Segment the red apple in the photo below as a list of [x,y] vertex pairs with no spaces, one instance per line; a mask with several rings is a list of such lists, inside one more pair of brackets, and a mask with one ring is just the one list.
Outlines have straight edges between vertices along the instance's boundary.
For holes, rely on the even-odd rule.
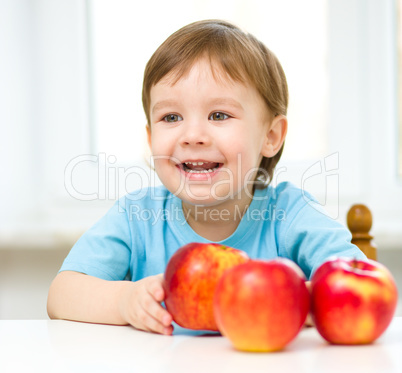
[[305,322],[309,309],[309,292],[305,283],[306,278],[300,268],[293,262],[284,258],[277,258],[268,261],[252,260],[228,270],[222,277],[217,286],[214,299],[214,312],[216,321],[221,333],[229,339],[236,349],[244,351],[266,352],[280,350],[296,337]]
[[201,243],[191,243],[182,247],[171,257],[166,268],[164,277],[165,299],[165,304],[167,309],[171,314],[175,322],[181,326],[189,329],[218,331],[213,314],[213,297],[216,285],[223,273],[228,269],[249,260],[248,256],[242,251],[220,244],[211,243],[207,244]]
[[386,267],[375,261],[371,260],[361,261],[348,258],[333,258],[322,264],[313,275],[311,284],[312,298],[312,317],[318,331],[324,339],[333,344],[364,344],[371,343],[383,333],[390,323],[395,311],[398,297],[397,290],[393,277]]

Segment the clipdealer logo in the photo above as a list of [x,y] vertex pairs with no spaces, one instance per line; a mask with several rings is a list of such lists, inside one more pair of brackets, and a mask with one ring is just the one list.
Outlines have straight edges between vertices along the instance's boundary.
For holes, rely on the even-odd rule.
[[[75,157],[69,161],[64,170],[64,182],[65,190],[72,198],[83,201],[106,200],[115,200],[127,194],[128,199],[133,201],[142,199],[147,193],[145,186],[151,186],[156,185],[157,177],[155,172],[151,172],[152,165],[156,158],[151,157],[150,162],[151,167],[138,166],[122,167],[116,165],[117,159],[115,155],[108,156],[104,152],[97,155],[91,154],[85,154]],[[339,215],[339,153],[335,152],[309,166],[300,176],[300,186],[303,197],[307,204],[319,212],[333,219],[337,219]],[[78,175],[89,171],[96,173],[96,185],[89,193],[76,185],[80,185]],[[276,170],[272,184],[276,186],[279,176],[287,173],[287,167],[281,167]],[[314,185],[316,190],[318,185],[320,200],[319,202],[307,192],[309,186]],[[230,170],[226,169],[221,172],[227,172],[228,178],[222,182],[232,186],[229,191],[233,192],[233,176]],[[134,179],[137,186],[134,191],[127,187],[129,178]],[[176,195],[184,188],[192,187],[183,181],[182,182]],[[241,154],[239,154],[239,170],[235,171],[240,173],[241,165]],[[151,198],[157,199],[162,197],[152,193]],[[219,200],[224,199],[228,196],[214,196]],[[211,196],[215,190],[216,185],[212,185]],[[198,196],[201,203],[204,196]],[[186,190],[189,195],[191,190]],[[157,156],[157,160],[162,156]],[[164,159],[169,157],[162,157]]]
[[[313,208],[319,212],[335,220],[339,217],[339,152],[335,152],[321,160],[316,162],[307,169],[303,174],[301,182],[301,187],[304,200]],[[312,181],[313,177],[314,179],[321,178],[321,185],[324,185],[323,201],[319,202],[315,200],[306,192],[308,183]]]
[[[127,181],[129,177],[135,177],[140,183],[137,194],[130,197],[140,199],[145,196],[146,191],[142,188],[150,182],[150,174],[142,166],[120,167],[116,167],[117,158],[113,155],[106,156],[106,153],[99,153],[98,155],[88,154],[79,155],[71,160],[66,166],[64,173],[64,183],[65,189],[70,196],[78,200],[84,201],[105,200],[115,200],[120,197],[120,190],[123,189],[123,194],[127,194]],[[74,182],[74,173],[80,169],[85,170],[96,168],[97,177],[97,189],[90,193],[85,193],[77,188]]]

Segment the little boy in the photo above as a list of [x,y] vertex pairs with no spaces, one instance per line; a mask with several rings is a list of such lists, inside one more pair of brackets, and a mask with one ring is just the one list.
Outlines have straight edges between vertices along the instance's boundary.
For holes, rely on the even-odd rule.
[[162,275],[169,259],[178,248],[190,242],[217,242],[243,250],[252,258],[270,259],[279,256],[290,258],[300,266],[308,278],[317,267],[331,255],[351,256],[364,259],[364,254],[350,242],[350,233],[340,224],[329,218],[315,206],[306,202],[301,191],[289,183],[281,183],[275,188],[269,185],[276,165],[281,155],[287,130],[288,89],[284,72],[275,55],[253,36],[224,21],[211,20],[192,23],[170,36],[156,51],[146,66],[143,87],[143,104],[147,120],[148,141],[152,151],[155,169],[163,185],[130,194],[119,200],[107,214],[79,239],[64,262],[49,291],[48,312],[50,317],[99,323],[130,324],[139,329],[166,334],[173,333],[172,317],[161,304],[165,297],[162,285]]

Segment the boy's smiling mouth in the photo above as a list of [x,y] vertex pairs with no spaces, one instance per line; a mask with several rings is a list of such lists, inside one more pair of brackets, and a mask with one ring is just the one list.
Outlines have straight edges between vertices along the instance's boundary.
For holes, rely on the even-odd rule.
[[206,174],[211,173],[209,174],[216,172],[221,166],[222,168],[222,163],[198,160],[196,161],[186,161],[178,165],[184,172],[192,174]]

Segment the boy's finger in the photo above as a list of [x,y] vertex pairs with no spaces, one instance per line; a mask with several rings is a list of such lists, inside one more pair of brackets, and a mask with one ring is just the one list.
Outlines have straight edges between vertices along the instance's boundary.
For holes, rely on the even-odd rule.
[[158,303],[154,303],[156,304],[150,309],[149,310],[149,314],[153,317],[158,320],[165,326],[170,326],[173,320],[172,317],[169,312]]
[[164,300],[165,294],[162,283],[163,279],[163,277],[159,277],[159,274],[155,279],[154,278],[152,282],[151,280],[148,286],[148,291],[153,297],[156,301],[161,302]]
[[143,319],[141,320],[145,327],[151,330],[151,331],[163,334],[172,334],[173,330],[172,322],[172,318],[170,314],[158,303],[154,301],[154,304],[143,309]]
[[163,289],[164,288],[157,288],[151,293],[156,301],[161,302],[163,301],[165,297],[165,293]]
[[161,305],[158,301],[155,300],[152,294],[147,294],[149,295],[143,299],[142,305],[143,309],[151,316],[167,327],[171,325],[172,321],[172,317],[168,311],[163,307]]
[[169,335],[171,335],[173,331],[173,326],[169,325],[168,327],[164,325],[154,318],[144,310],[143,311],[144,313],[142,317],[141,316],[142,329],[146,331],[162,334]]

